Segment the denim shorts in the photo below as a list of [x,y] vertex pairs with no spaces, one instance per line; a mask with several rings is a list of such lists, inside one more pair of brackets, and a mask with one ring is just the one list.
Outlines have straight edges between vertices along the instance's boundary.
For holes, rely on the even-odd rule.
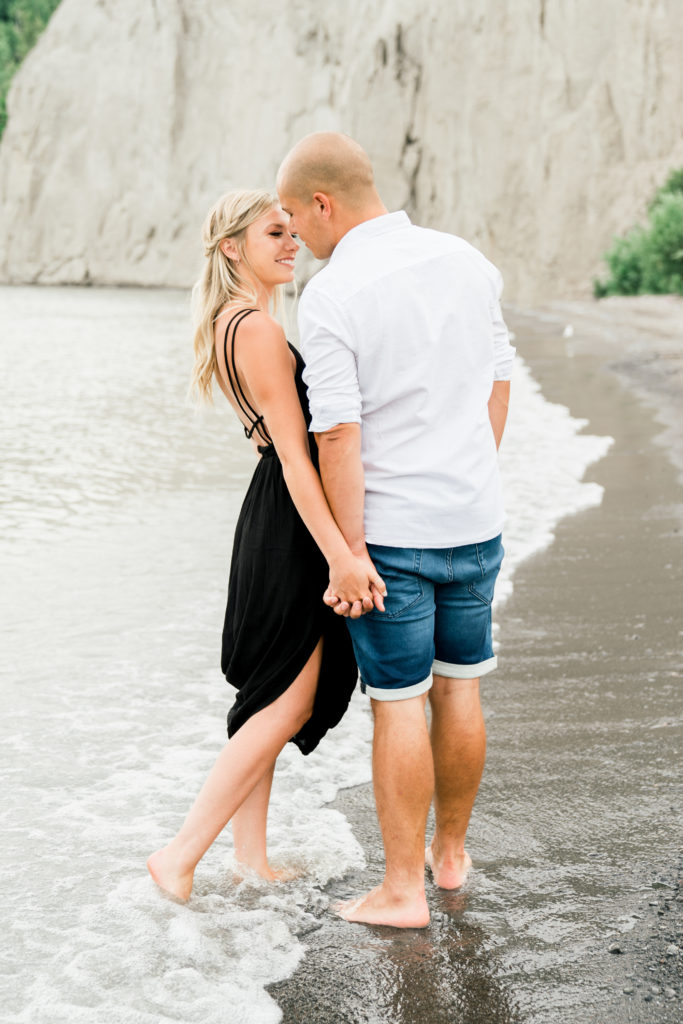
[[432,686],[432,673],[452,678],[469,679],[477,678],[495,669],[497,660],[493,652],[491,630],[491,603],[504,552],[500,535],[488,541],[451,548],[421,549],[368,545],[369,553],[388,590],[384,612],[372,611],[355,620],[347,618],[361,679],[362,691],[379,700],[402,700],[424,693]]

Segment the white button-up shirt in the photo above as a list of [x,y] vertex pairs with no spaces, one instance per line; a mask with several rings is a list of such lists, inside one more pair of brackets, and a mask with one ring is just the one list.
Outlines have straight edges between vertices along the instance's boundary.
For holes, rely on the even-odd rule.
[[308,282],[299,302],[299,325],[313,430],[321,433],[341,423],[360,422],[362,430],[362,459],[365,476],[365,532],[368,543],[402,547],[449,547],[489,540],[502,531],[503,509],[495,443],[487,406],[494,380],[509,380],[514,356],[500,308],[501,274],[478,250],[456,236],[414,226],[403,211],[368,220],[350,230],[337,245],[327,266]]

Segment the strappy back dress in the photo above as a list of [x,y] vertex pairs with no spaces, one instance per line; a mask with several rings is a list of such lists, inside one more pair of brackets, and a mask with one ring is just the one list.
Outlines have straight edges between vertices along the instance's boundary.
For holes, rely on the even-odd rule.
[[[232,736],[251,716],[281,696],[301,672],[322,636],[322,664],[312,717],[292,739],[304,754],[310,753],[328,730],[338,724],[347,708],[358,676],[349,634],[344,620],[323,604],[322,597],[328,582],[328,565],[296,510],[285,482],[281,463],[262,417],[250,404],[239,381],[235,361],[235,336],[242,320],[256,310],[249,309],[236,312],[226,327],[224,342],[225,363],[233,395],[249,423],[245,435],[258,438],[260,457],[242,505],[235,532],[229,578],[227,605],[223,630],[221,666],[228,682],[237,689],[236,699],[228,715],[228,736]],[[311,425],[301,355],[290,345],[296,361],[295,383],[306,425]],[[313,463],[318,469],[317,444],[309,432],[309,447]]]

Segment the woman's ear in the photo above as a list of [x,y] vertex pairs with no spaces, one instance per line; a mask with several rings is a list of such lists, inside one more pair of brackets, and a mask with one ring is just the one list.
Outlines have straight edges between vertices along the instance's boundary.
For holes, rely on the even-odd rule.
[[220,249],[226,257],[235,261],[235,262],[239,262],[240,256],[233,239],[227,238],[221,241],[219,247]]

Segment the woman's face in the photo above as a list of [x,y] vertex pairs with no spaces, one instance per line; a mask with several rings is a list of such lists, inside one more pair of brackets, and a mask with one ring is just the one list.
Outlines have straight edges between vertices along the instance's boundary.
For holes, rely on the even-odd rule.
[[289,230],[289,216],[277,204],[267,213],[252,223],[245,232],[244,253],[251,269],[260,283],[268,289],[290,282],[294,279],[294,261],[299,245]]

